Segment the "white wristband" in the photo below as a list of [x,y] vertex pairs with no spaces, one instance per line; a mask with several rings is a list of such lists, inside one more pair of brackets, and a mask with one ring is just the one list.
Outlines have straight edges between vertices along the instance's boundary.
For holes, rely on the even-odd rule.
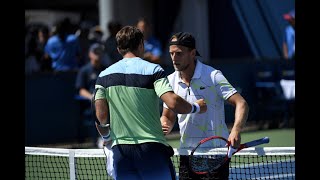
[[194,102],[193,105],[194,107],[195,105],[195,112],[193,113],[197,113],[200,112],[200,107],[198,103]]
[[200,112],[200,108],[199,104],[195,102],[196,103],[192,103],[195,105],[196,109],[197,110],[193,113],[197,113]]
[[99,124],[100,127],[105,127],[103,128],[108,127],[111,125],[109,124]]

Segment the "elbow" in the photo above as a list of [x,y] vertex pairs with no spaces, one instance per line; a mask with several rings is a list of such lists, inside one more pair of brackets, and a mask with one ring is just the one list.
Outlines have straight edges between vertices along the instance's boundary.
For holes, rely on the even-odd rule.
[[102,124],[107,124],[107,114],[105,113],[98,113],[96,114],[98,121]]
[[168,108],[172,110],[175,110],[178,105],[178,98],[179,96],[175,94],[169,99],[169,102],[167,104]]
[[250,109],[248,104],[247,101],[243,100],[241,104],[241,108],[242,106],[244,110],[247,115],[248,115],[249,111],[249,109]]

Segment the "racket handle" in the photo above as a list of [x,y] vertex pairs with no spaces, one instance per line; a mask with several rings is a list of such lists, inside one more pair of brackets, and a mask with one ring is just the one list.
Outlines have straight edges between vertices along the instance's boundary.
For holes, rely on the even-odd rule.
[[255,140],[245,143],[246,148],[247,147],[250,147],[257,146],[257,145],[269,143],[269,137],[265,137],[260,139]]
[[232,148],[234,147],[230,146],[228,152],[228,158],[232,158],[231,157],[237,150],[237,148]]

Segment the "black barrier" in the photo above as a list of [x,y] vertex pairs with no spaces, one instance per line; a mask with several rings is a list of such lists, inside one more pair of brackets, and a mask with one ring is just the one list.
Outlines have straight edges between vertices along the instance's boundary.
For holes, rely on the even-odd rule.
[[56,143],[75,140],[77,134],[77,125],[79,122],[79,110],[78,105],[74,98],[75,92],[75,84],[76,72],[65,72],[63,73],[39,73],[27,76],[26,75],[25,84],[25,145],[45,144]]

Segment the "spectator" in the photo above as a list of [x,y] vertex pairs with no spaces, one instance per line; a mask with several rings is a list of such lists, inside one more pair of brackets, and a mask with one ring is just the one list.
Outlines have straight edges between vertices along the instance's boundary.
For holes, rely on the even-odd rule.
[[80,69],[77,75],[76,86],[76,87],[79,91],[79,94],[89,100],[91,100],[96,80],[100,72],[105,69],[105,65],[104,67],[101,62],[103,55],[103,50],[104,50],[102,45],[97,43],[95,43],[90,46],[88,53],[89,59],[90,61]]
[[88,38],[90,30],[91,25],[90,22],[84,21],[80,23],[79,28],[76,33],[78,37],[80,45],[81,51],[81,58],[79,67],[81,67],[89,62],[88,51],[90,47],[91,43],[89,39]]
[[[192,105],[174,93],[168,82],[163,70],[160,65],[148,62],[142,59],[144,52],[143,34],[140,30],[133,26],[125,26],[117,33],[116,38],[119,52],[123,57],[123,59],[112,65],[100,73],[96,83],[95,106],[97,118],[96,127],[105,140],[110,133],[114,163],[114,171],[118,180],[139,179],[145,179],[166,180],[175,178],[174,168],[170,158],[174,153],[172,148],[167,142],[161,129],[159,109],[158,105],[159,101],[159,97],[174,111],[182,114],[195,113],[201,113],[205,112],[207,107],[203,99],[198,100]],[[110,132],[105,129],[110,122]]]
[[90,126],[87,128],[90,128],[90,133],[94,142],[97,142],[98,147],[102,147],[102,143],[100,138],[97,139],[98,135],[95,128],[94,123],[94,114],[92,113],[91,104],[91,100],[93,96],[95,83],[99,73],[106,67],[101,64],[104,49],[102,45],[98,43],[94,43],[94,44],[90,46],[88,53],[89,58],[90,60],[87,64],[80,68],[77,75],[76,82],[76,88],[79,94],[82,98],[88,100],[84,102],[85,106],[83,111],[82,114],[86,119],[84,120],[88,120]]
[[295,10],[293,10],[288,13],[283,15],[283,17],[289,24],[290,25],[286,26],[283,38],[283,55],[285,59],[294,59],[295,57]]
[[37,58],[37,28],[34,26],[29,26],[31,27],[27,27],[27,32],[25,38],[25,74],[30,74],[41,71],[40,70],[40,64],[38,59]]
[[52,67],[51,66],[52,62],[49,56],[45,56],[45,46],[50,36],[49,29],[47,26],[41,26],[38,31],[37,48],[37,59],[39,59],[40,64],[40,68],[42,72],[50,72],[52,71]]
[[136,23],[137,28],[141,30],[144,36],[144,46],[145,52],[143,57],[144,59],[154,63],[160,64],[161,62],[162,51],[160,42],[156,37],[152,35],[152,31],[150,22],[145,18],[139,18],[137,24]]
[[80,50],[80,44],[77,36],[73,34],[72,33],[71,31],[72,25],[69,19],[67,18],[59,22],[56,27],[55,34],[49,38],[45,47],[45,51],[46,55],[50,57],[52,60],[52,67],[54,71],[74,71],[78,70],[79,66],[80,56],[81,55]]
[[[280,84],[283,91],[283,94],[286,100],[285,102],[286,104],[287,109],[285,113],[285,118],[284,122],[279,126],[282,127],[289,127],[289,118],[292,116],[293,112],[293,108],[295,100],[295,80],[294,65],[294,61],[290,61],[282,66],[281,69]],[[289,60],[295,60],[295,11],[294,9],[289,12],[283,15],[283,18],[290,24],[286,26],[283,38],[283,55],[285,59]]]
[[[207,112],[200,114],[187,114],[189,115],[178,114],[168,108],[168,105],[164,101],[163,108],[163,112],[161,118],[164,133],[169,134],[175,123],[177,114],[179,124],[181,137],[180,142],[180,148],[191,149],[195,147],[200,140],[212,136],[221,136],[229,140],[233,147],[239,147],[241,140],[240,133],[246,122],[248,114],[248,105],[244,99],[228,81],[224,76],[221,71],[200,62],[196,56],[201,56],[196,49],[196,45],[194,37],[190,33],[180,32],[172,36],[169,43],[169,51],[175,71],[167,77],[175,93],[191,103],[203,98],[207,102],[208,108]],[[179,172],[189,177],[180,179],[228,179],[229,173],[229,168],[228,163],[221,168],[216,172],[209,173],[210,178],[205,175],[199,175],[192,172],[189,167],[189,156],[181,155],[180,160]],[[229,103],[235,107],[234,123],[230,135],[225,120],[224,101]],[[224,147],[226,144],[220,144],[215,147]],[[206,147],[210,147],[213,145],[208,143]]]
[[90,28],[88,36],[88,38],[90,42],[90,44],[97,43],[102,43],[103,32],[100,27],[101,26],[97,25],[95,26],[91,28]]
[[116,33],[120,30],[122,26],[119,22],[115,21],[110,21],[108,24],[107,28],[108,28],[110,35],[106,40],[104,44],[105,46],[105,50],[108,55],[109,55],[112,64],[122,59],[122,57],[118,51],[117,48],[116,37]]

